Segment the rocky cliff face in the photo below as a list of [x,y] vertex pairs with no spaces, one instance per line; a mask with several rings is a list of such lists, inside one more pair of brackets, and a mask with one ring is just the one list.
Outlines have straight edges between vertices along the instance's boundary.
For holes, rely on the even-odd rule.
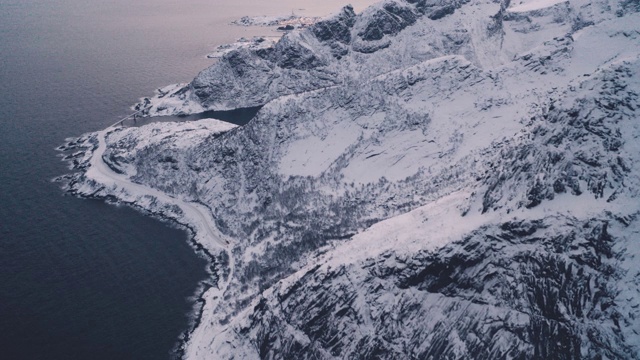
[[[226,132],[186,129],[174,133],[154,125],[110,131],[103,160],[134,183],[161,191],[173,198],[208,206],[217,228],[232,244],[230,255],[211,249],[229,268],[221,267],[222,294],[207,297],[200,324],[185,347],[187,358],[285,359],[510,358],[518,359],[637,358],[640,350],[637,245],[638,240],[640,135],[640,4],[636,1],[541,0],[447,2],[386,0],[356,15],[350,7],[312,27],[287,34],[271,49],[233,51],[186,86],[152,98],[150,113],[174,113],[265,105],[249,124]],[[122,191],[102,186],[82,172],[70,178],[69,189],[81,194],[122,197]],[[86,147],[85,157],[76,156],[76,169],[86,169],[96,141],[89,135],[78,143]],[[151,209],[163,206],[140,196],[138,205]],[[180,217],[178,209],[166,216]]]
[[[386,251],[373,258],[335,266],[322,265],[311,267],[296,275],[296,282],[281,282],[253,304],[247,315],[222,337],[225,341],[255,349],[260,358],[334,358],[367,359],[427,358],[519,359],[634,358],[637,354],[620,329],[634,323],[626,309],[616,306],[617,289],[610,287],[621,275],[612,246],[615,241],[609,231],[609,222],[594,219],[583,222],[573,218],[551,216],[541,220],[527,221],[522,220],[486,225],[434,251],[420,251],[408,254],[402,249]],[[423,241],[430,241],[430,234],[422,233]],[[617,221],[610,226],[623,228]]]
[[[338,13],[303,30],[288,33],[272,48],[255,51],[243,50],[230,53],[212,66],[204,70],[189,84],[168,89],[151,99],[151,105],[145,113],[152,115],[185,114],[193,111],[214,110],[224,110],[262,105],[278,97],[339,85],[353,78],[357,81],[374,77],[402,66],[412,65],[438,56],[472,51],[464,43],[470,39],[462,34],[451,34],[439,24],[430,23],[453,13],[462,3],[448,3],[417,1],[412,4],[405,1],[386,0],[365,10],[362,14],[356,15],[351,6],[346,6]],[[415,48],[407,48],[407,44],[392,46],[392,38],[408,26],[413,25],[422,18],[423,34],[417,34]],[[141,109],[149,105],[143,102],[136,106]],[[458,24],[449,24],[450,29],[456,28]],[[415,53],[415,50],[428,51],[428,53]],[[374,54],[384,49],[390,50],[380,54]]]

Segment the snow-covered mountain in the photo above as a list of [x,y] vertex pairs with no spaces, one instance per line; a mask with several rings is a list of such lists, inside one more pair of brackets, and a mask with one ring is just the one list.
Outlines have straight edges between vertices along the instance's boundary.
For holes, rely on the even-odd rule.
[[131,128],[113,127],[69,142],[63,148],[77,151],[68,157],[79,172],[65,177],[68,190],[79,195],[105,197],[123,201],[187,225],[215,261],[215,285],[204,293],[201,318],[185,340],[185,358],[256,359],[443,359],[447,358],[508,359],[632,359],[640,357],[640,246],[640,1],[571,0],[467,1],[387,0],[356,14],[350,6],[311,27],[286,34],[273,48],[231,51],[187,85],[171,85],[139,105],[150,116],[263,106],[248,124],[237,128],[214,120],[189,123],[160,123]]

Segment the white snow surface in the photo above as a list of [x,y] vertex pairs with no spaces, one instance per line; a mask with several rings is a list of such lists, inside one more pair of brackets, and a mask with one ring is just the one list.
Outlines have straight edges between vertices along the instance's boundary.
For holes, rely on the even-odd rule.
[[538,10],[550,7],[560,3],[569,3],[565,0],[517,0],[513,1],[507,11],[514,12],[526,12]]
[[241,49],[258,50],[263,49],[267,49],[271,48],[276,44],[280,37],[272,36],[262,36],[258,37],[255,37],[251,39],[241,38],[234,43],[221,45],[215,48],[211,53],[207,54],[207,58],[220,58],[232,52]]
[[[192,101],[185,102],[183,98],[173,96],[178,92],[188,86],[188,84],[182,83],[172,84],[156,90],[156,94],[153,98],[153,116],[178,115],[197,113],[201,113],[207,110],[200,104]],[[142,98],[140,104],[143,104],[140,108],[136,107],[132,107],[133,110],[148,109],[148,105],[143,100],[148,98]]]
[[125,128],[111,127],[92,134],[91,138],[96,139],[99,144],[91,151],[88,169],[84,174],[87,186],[79,189],[80,194],[93,195],[99,192],[116,196],[120,200],[153,211],[165,208],[177,207],[179,210],[164,211],[160,210],[161,214],[188,226],[193,230],[197,242],[210,249],[225,248],[229,245],[229,241],[219,233],[215,225],[210,212],[205,206],[172,196],[151,187],[131,181],[131,176],[135,175],[136,169],[131,167],[119,168],[119,172],[115,171],[104,162],[103,158],[108,143],[126,141],[133,135],[136,139],[138,149],[143,149],[149,145],[170,137],[175,140],[174,147],[200,140],[204,137],[229,131],[237,126],[214,119],[204,119],[196,122],[172,123],[154,123],[135,128]]
[[[453,248],[458,241],[508,221],[545,222],[547,239],[576,223],[600,219],[630,226],[611,226],[619,259],[609,259],[623,274],[609,286],[621,289],[615,300],[628,320],[638,315],[637,245],[640,180],[640,130],[637,95],[640,91],[640,15],[632,10],[620,15],[623,2],[576,0],[524,0],[505,5],[486,0],[463,3],[452,14],[433,20],[423,15],[401,31],[364,44],[381,47],[370,53],[352,48],[336,61],[331,48],[304,30],[288,33],[278,44],[297,45],[326,63],[321,68],[303,71],[267,66],[254,56],[244,57],[255,75],[256,89],[242,90],[243,80],[220,67],[203,71],[198,81],[223,73],[235,97],[205,104],[194,97],[192,85],[179,84],[162,89],[151,101],[150,114],[194,113],[234,104],[240,107],[253,106],[257,95],[265,105],[250,123],[240,128],[213,119],[189,123],[158,123],[136,128],[110,128],[84,137],[86,169],[74,188],[79,194],[115,197],[190,225],[196,233],[196,240],[213,252],[230,250],[229,275],[206,294],[200,326],[194,330],[185,349],[187,359],[259,359],[257,341],[268,328],[259,316],[265,303],[276,307],[282,298],[306,286],[353,288],[354,312],[363,318],[359,335],[374,337],[378,320],[387,319],[406,298],[431,301],[425,328],[447,319],[442,310],[459,306],[449,297],[412,288],[380,295],[379,302],[370,305],[369,270],[372,262],[402,271],[407,265],[397,260]],[[529,323],[531,314],[469,301],[469,311],[516,327]],[[337,357],[300,324],[280,319],[282,333],[325,358]],[[293,244],[307,235],[305,229],[336,237],[294,258],[285,257],[298,250]],[[638,323],[630,320],[619,325],[627,346],[619,354],[639,354]],[[353,29],[364,29],[385,5],[417,6],[400,0],[383,2],[358,16]],[[451,331],[452,354],[466,354],[467,334]],[[277,263],[287,263],[283,274],[259,273]],[[534,244],[517,245],[505,255],[536,250]],[[508,335],[495,342],[496,349],[509,349]],[[342,268],[348,275],[332,275]],[[404,327],[418,326],[413,319]],[[306,283],[312,273],[316,282]]]
[[264,15],[260,16],[245,16],[232,22],[233,25],[246,26],[282,26],[291,25],[297,27],[310,25],[322,18],[317,17],[299,16],[292,14],[293,15],[279,16],[268,16]]

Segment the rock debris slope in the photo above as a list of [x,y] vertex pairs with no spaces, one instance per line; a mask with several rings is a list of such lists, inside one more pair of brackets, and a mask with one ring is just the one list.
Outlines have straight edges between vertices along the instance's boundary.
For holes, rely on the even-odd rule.
[[71,157],[78,172],[66,177],[68,189],[76,194],[114,197],[189,224],[179,204],[196,203],[210,211],[218,232],[232,244],[225,250],[203,236],[198,240],[217,258],[218,287],[205,292],[201,320],[185,341],[186,359],[442,359],[447,358],[510,359],[632,359],[640,357],[639,189],[640,183],[640,3],[636,1],[571,0],[473,1],[384,1],[356,15],[351,7],[306,29],[289,32],[271,49],[232,51],[188,84],[169,86],[147,102],[150,115],[264,106],[249,124],[235,128],[158,124],[108,131],[103,161],[131,182],[167,194],[163,199],[134,194],[91,177],[91,158],[97,146],[94,133],[66,145],[81,150]]

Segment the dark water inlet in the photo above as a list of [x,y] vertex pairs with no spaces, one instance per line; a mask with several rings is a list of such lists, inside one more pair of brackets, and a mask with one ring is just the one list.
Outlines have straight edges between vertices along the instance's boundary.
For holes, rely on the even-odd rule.
[[196,114],[171,116],[160,116],[145,118],[137,118],[135,121],[132,117],[123,122],[123,125],[137,127],[156,122],[177,122],[194,121],[212,118],[220,120],[241,126],[245,125],[251,121],[257,114],[262,107],[262,106],[242,108],[225,111],[208,111]]
[[197,120],[209,118],[212,118],[225,121],[231,123],[241,126],[245,125],[252,119],[253,119],[262,107],[261,105],[257,107],[243,108],[225,111],[208,111],[198,114],[183,116],[178,116],[177,118],[185,120]]

